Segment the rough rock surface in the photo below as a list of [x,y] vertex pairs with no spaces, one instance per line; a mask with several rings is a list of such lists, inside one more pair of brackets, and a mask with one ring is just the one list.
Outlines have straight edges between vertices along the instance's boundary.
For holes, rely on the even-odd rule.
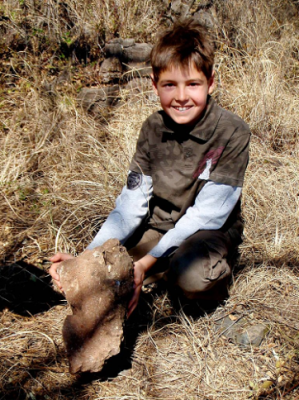
[[258,347],[269,332],[269,326],[265,324],[259,323],[255,324],[242,315],[237,317],[233,316],[237,320],[233,320],[228,316],[226,316],[215,323],[217,332],[224,335],[234,343],[239,345],[243,347]]
[[75,373],[81,371],[97,372],[101,370],[106,360],[120,351],[120,345],[123,338],[123,326],[126,316],[128,302],[132,294],[133,282],[133,263],[125,248],[115,239],[111,239],[102,245],[92,250],[86,250],[76,258],[62,262],[58,270],[66,298],[72,309],[73,315],[67,316],[63,328],[63,338],[65,343],[70,364],[70,372]]
[[113,106],[117,102],[119,94],[119,85],[114,85],[112,86],[97,88],[83,88],[79,94],[77,99],[81,106],[87,111],[100,112],[103,108]]
[[135,76],[136,77],[150,76],[152,70],[149,62],[152,45],[145,43],[135,43],[134,39],[128,39],[116,38],[105,44],[105,49],[106,57],[102,64],[101,64],[99,76],[104,84],[115,82],[114,83],[128,80]]

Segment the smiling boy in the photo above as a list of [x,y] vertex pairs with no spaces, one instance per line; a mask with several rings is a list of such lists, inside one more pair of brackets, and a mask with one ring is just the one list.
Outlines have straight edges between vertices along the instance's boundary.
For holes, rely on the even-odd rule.
[[166,114],[175,122],[178,124],[192,127],[197,123],[207,106],[208,94],[212,93],[214,86],[214,77],[212,74],[208,79],[202,71],[198,71],[195,65],[191,64],[186,68],[171,66],[166,70],[161,72],[157,81],[153,78],[154,89],[160,100],[161,105]]
[[[127,182],[116,202],[116,206],[88,248],[91,249],[102,244],[110,238],[117,238],[127,247],[134,260],[134,293],[129,305],[129,316],[136,307],[145,278],[158,271],[166,279],[173,290],[189,299],[201,299],[219,300],[227,297],[227,286],[232,273],[233,257],[240,242],[243,228],[240,210],[240,200],[244,176],[248,161],[250,132],[248,126],[239,117],[221,108],[210,96],[214,87],[214,52],[213,43],[206,28],[194,20],[177,23],[162,34],[153,48],[151,56],[153,88],[160,100],[162,110],[153,114],[144,122],[138,140],[135,154],[130,165]],[[60,287],[59,277],[56,271],[59,261],[72,256],[58,253],[52,259],[51,275]]]

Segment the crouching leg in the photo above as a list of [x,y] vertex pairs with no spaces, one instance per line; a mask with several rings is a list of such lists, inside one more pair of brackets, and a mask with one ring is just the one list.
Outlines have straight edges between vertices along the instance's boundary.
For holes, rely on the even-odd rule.
[[189,299],[223,300],[228,297],[228,285],[230,281],[232,273],[232,269],[230,260],[232,251],[234,250],[227,235],[220,231],[199,231],[183,242],[172,257],[166,279],[173,288],[177,288]]

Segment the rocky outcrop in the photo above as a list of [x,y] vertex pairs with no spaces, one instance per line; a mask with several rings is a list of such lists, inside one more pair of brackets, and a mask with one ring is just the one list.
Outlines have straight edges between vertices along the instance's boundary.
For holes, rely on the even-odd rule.
[[120,88],[122,88],[130,90],[132,86],[131,82],[134,80],[133,88],[144,87],[144,80],[138,84],[139,79],[146,79],[150,82],[151,67],[150,66],[150,54],[152,45],[145,43],[135,43],[134,39],[126,39],[116,38],[105,44],[105,58],[100,67],[99,76],[102,86],[95,88],[83,88],[78,97],[79,104],[87,111],[91,111],[96,114],[97,113],[101,114],[104,110],[109,108],[117,103],[119,99]]
[[[141,91],[145,87],[148,92],[151,85],[150,76],[151,72],[150,59],[150,53],[153,45],[146,43],[135,43],[135,39],[129,39],[115,38],[105,44],[104,50],[105,54],[105,58],[100,67],[99,76],[101,83],[101,87],[93,88],[84,88],[78,96],[78,101],[84,109],[100,115],[112,106],[116,105],[120,97],[120,88],[129,90],[133,87]],[[204,1],[196,5],[194,1],[188,1],[174,0],[170,2],[165,0],[166,11],[164,17],[172,23],[174,20],[192,17],[201,21],[210,28],[214,29],[217,24],[216,12],[212,1]],[[144,84],[146,78],[148,82]],[[133,94],[133,97],[136,92],[136,89]],[[130,83],[134,81],[133,85]]]
[[[149,76],[151,72],[150,61],[150,54],[152,47],[152,45],[145,43],[135,43],[134,39],[124,39],[118,38],[112,40],[105,45],[105,51],[106,57],[100,68],[100,77],[103,83],[109,83],[113,82],[117,79],[129,80],[131,76],[137,75],[138,76]],[[125,72],[128,77],[122,76]],[[127,73],[131,71],[131,75]]]
[[115,239],[111,239],[102,245],[92,250],[86,250],[76,258],[62,262],[58,270],[65,295],[74,314],[66,317],[63,328],[63,337],[69,360],[71,373],[88,371],[97,372],[101,370],[106,360],[112,356],[118,354],[123,337],[123,327],[126,316],[127,307],[133,288],[133,263],[125,248]]

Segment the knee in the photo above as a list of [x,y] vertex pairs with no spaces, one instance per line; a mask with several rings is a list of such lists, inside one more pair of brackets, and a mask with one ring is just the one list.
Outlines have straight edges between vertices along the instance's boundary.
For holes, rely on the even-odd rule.
[[231,269],[227,263],[226,259],[218,259],[215,264],[210,257],[203,257],[199,259],[198,257],[180,257],[175,259],[174,259],[170,266],[168,274],[168,280],[171,285],[180,289],[186,298],[193,299],[204,298],[209,297],[209,293],[213,293],[213,297],[218,297],[217,292],[221,291],[220,297],[223,297],[222,290],[222,285],[226,291],[228,281],[231,274]]
[[189,299],[195,299],[201,297],[203,293],[209,291],[215,284],[207,279],[206,279],[201,276],[197,276],[195,277],[191,274],[186,273],[186,274],[176,276],[172,281],[172,283],[175,287],[179,288],[182,293]]
[[178,288],[189,298],[196,298],[197,294],[203,292],[207,291],[212,288],[214,283],[208,278],[205,263],[203,259],[199,264],[197,259],[196,265],[192,260],[188,260],[184,257],[173,260],[168,271],[167,279],[170,284]]

